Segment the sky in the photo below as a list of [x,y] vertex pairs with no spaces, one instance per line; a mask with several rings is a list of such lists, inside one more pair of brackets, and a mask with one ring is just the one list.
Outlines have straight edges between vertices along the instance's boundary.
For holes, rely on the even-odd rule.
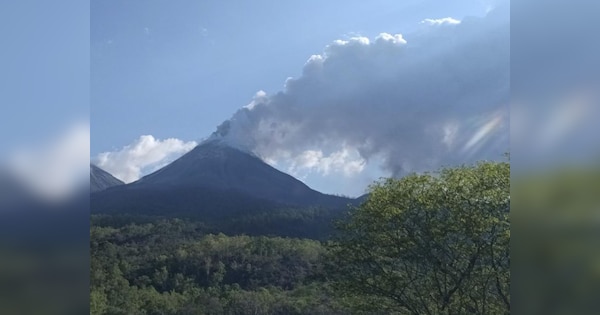
[[[80,26],[89,24],[89,3],[85,1],[69,0],[58,3],[51,3],[34,0],[3,1],[0,6],[0,38],[4,39],[0,53],[0,103],[2,107],[0,118],[0,155],[5,156],[23,144],[38,145],[47,141],[43,135],[63,133],[65,126],[75,122],[89,122],[89,92],[90,88],[89,45],[89,29]],[[60,14],[67,11],[73,14]]]
[[77,0],[53,2],[34,0],[0,1],[0,36],[3,40],[0,52],[0,133],[0,183],[7,172],[37,192],[52,199],[80,189],[83,183],[89,182],[90,136],[89,123],[90,101],[90,65],[89,2]]
[[[408,170],[422,170],[479,158],[497,158],[497,150],[506,151],[501,144],[495,152],[482,150],[468,157],[433,145],[427,130],[440,137],[438,128],[417,128],[415,133],[397,131],[428,120],[442,131],[442,140],[456,139],[455,130],[472,130],[464,144],[477,145],[493,130],[508,123],[503,115],[473,116],[473,109],[493,109],[486,101],[505,94],[491,94],[481,74],[492,74],[503,81],[508,67],[481,67],[488,57],[504,60],[505,49],[485,50],[481,42],[493,43],[498,34],[470,17],[481,17],[503,1],[385,1],[330,3],[304,2],[257,2],[232,6],[221,2],[85,1],[70,0],[53,3],[31,0],[1,2],[0,9],[0,34],[5,42],[0,52],[0,103],[0,171],[15,170],[27,181],[51,195],[66,191],[89,179],[88,161],[104,161],[117,173],[130,181],[173,160],[207,137],[220,126],[230,126],[223,139],[255,150],[270,164],[291,173],[320,191],[356,195],[378,176],[401,175]],[[564,158],[587,158],[589,152],[598,152],[597,135],[597,47],[594,29],[588,26],[595,10],[572,9],[570,2],[548,4],[530,1],[512,5],[510,17],[511,161],[526,169]],[[395,80],[386,81],[401,94],[377,88],[365,81],[382,82],[375,72],[360,72],[402,51],[405,46],[413,57],[425,56],[415,68],[402,68],[415,59],[394,63]],[[447,75],[470,69],[475,76],[462,75],[463,83],[475,84],[480,95],[462,94],[481,101],[482,107],[458,100],[457,79]],[[443,107],[383,106],[384,102],[408,100],[431,101],[434,95],[453,96]],[[379,92],[387,92],[378,104],[379,116],[361,108]],[[335,90],[356,90],[357,102],[333,98]],[[426,28],[432,31],[433,47],[418,38]],[[309,84],[320,77],[332,93],[319,92],[319,85]],[[395,41],[395,48],[383,53],[389,40]],[[265,126],[265,122],[276,118],[282,123]],[[377,45],[381,33],[392,35]],[[457,64],[451,72],[437,70]],[[438,79],[428,82],[421,73]],[[388,120],[406,116],[402,123]],[[270,139],[265,131],[280,135]],[[314,137],[301,137],[311,131]],[[450,46],[458,38],[460,45]]]
[[[92,160],[126,181],[132,181],[168,163],[211,135],[221,123],[237,115],[240,109],[264,98],[271,99],[279,93],[293,95],[288,78],[296,78],[300,85],[310,80],[310,74],[306,74],[307,61],[314,55],[337,55],[328,49],[339,40],[354,43],[356,38],[370,39],[373,47],[378,36],[383,33],[391,35],[402,34],[411,43],[410,35],[423,33],[427,27],[434,28],[473,17],[484,17],[497,1],[462,0],[458,1],[379,1],[331,2],[313,1],[257,1],[236,3],[220,1],[92,1],[90,5],[90,153]],[[265,148],[265,143],[250,148],[271,164],[303,180],[310,186],[321,191],[355,196],[361,194],[372,180],[398,172],[398,166],[390,165],[397,154],[387,154],[389,148],[367,148],[356,143],[376,136],[370,134],[358,139],[332,138],[339,142],[334,147],[324,143],[302,143],[291,149],[293,141],[283,140],[278,147]],[[425,170],[429,165],[410,166],[423,157],[416,154],[410,161],[402,161],[402,170]],[[319,117],[337,117],[340,112],[321,103],[324,112]],[[325,130],[317,136],[331,137],[333,130]],[[348,84],[360,85],[365,82],[348,80]],[[444,165],[445,161],[437,161],[430,166]],[[410,143],[403,143],[407,150],[413,150]],[[440,154],[427,149],[423,154]],[[340,64],[353,61],[340,58]],[[307,87],[306,93],[315,93]],[[417,84],[415,88],[428,88]]]

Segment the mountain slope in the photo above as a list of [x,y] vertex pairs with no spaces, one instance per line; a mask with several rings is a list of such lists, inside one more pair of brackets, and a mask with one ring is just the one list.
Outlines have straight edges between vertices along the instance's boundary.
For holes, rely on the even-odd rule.
[[230,234],[271,235],[326,239],[332,230],[331,222],[342,215],[348,204],[356,203],[356,200],[324,194],[314,190],[293,177],[277,170],[253,155],[217,142],[205,142],[167,166],[133,183],[117,186],[91,194],[90,203],[92,213],[108,215],[119,222],[118,216],[133,217],[143,220],[147,217],[169,217],[186,218],[200,221],[211,227],[213,232],[222,232]]
[[144,177],[131,185],[131,187],[142,188],[160,189],[177,188],[181,189],[204,188],[214,190],[231,191],[262,199],[284,204],[307,206],[344,206],[350,199],[323,194],[310,188],[299,180],[270,166],[257,157],[245,152],[216,141],[209,141],[201,144],[177,160],[156,172]]
[[124,183],[107,172],[100,168],[90,163],[90,192],[96,192],[104,190],[111,187],[116,186],[123,185]]

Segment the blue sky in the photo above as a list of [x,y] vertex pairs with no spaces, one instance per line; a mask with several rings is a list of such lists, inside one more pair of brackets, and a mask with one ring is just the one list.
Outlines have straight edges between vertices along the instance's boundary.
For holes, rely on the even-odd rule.
[[9,178],[8,182],[17,180],[42,196],[49,198],[62,198],[89,181],[89,157],[90,67],[89,1],[75,0],[57,1],[22,0],[24,1],[0,1],[0,37],[2,41],[0,52],[0,157],[0,181]]
[[[0,55],[0,101],[3,107],[0,117],[0,167],[9,166],[19,148],[24,148],[31,163],[50,170],[68,169],[72,152],[82,152],[83,177],[87,177],[88,147],[93,158],[99,154],[156,143],[165,144],[179,154],[210,133],[221,123],[249,103],[259,89],[271,94],[282,90],[286,77],[300,77],[309,56],[320,53],[335,40],[361,35],[371,39],[381,32],[402,33],[412,42],[411,32],[419,29],[422,19],[452,17],[464,21],[466,16],[481,16],[501,0],[413,1],[349,1],[339,2],[279,1],[230,4],[222,2],[178,1],[59,1],[20,0],[0,2],[0,37],[4,40]],[[567,83],[575,102],[568,97],[561,101],[545,101],[513,107],[513,149],[535,149],[530,164],[539,165],[539,159],[560,155],[547,152],[555,141],[548,134],[564,133],[567,128],[597,127],[594,116],[579,100],[597,89],[589,82],[598,73],[593,66],[597,48],[589,21],[578,14],[563,15],[570,10],[550,6],[550,13],[544,15],[548,5],[521,3],[511,18],[516,30],[511,36],[513,86],[532,89],[524,100],[552,91],[551,100],[570,91],[561,84]],[[323,176],[318,173],[303,176],[310,185],[322,190],[354,193],[361,190],[368,182]],[[582,147],[597,148],[584,142],[595,132],[586,129],[580,137],[564,138],[571,145],[579,139]],[[497,121],[492,118],[473,132],[477,139]],[[318,157],[319,151],[301,151],[301,158]],[[154,168],[165,162],[161,154],[153,154]],[[53,178],[39,173],[39,168],[30,172],[36,178]],[[467,117],[460,120],[465,124],[474,124],[476,117]],[[91,121],[91,146],[86,125]],[[590,118],[591,122],[585,125],[578,117]],[[546,111],[545,117],[537,114],[541,107]],[[381,124],[382,120],[372,119],[372,125]],[[578,104],[578,110],[572,110],[571,103]],[[559,149],[558,153],[579,151]],[[580,10],[592,14],[595,10]]]
[[89,49],[89,30],[85,26],[89,24],[89,2],[73,0],[53,2],[47,2],[32,0],[23,1],[2,1],[0,8],[0,38],[4,39],[0,53],[0,103],[2,107],[0,118],[0,153],[4,156],[23,144],[38,145],[47,141],[46,135],[60,133],[65,126],[75,121],[89,121],[89,92],[90,88]]
[[158,138],[175,137],[188,140],[197,140],[210,134],[217,125],[247,103],[259,89],[271,93],[282,89],[286,77],[298,75],[306,60],[334,40],[358,34],[371,37],[383,32],[404,33],[416,28],[421,20],[428,18],[457,17],[485,14],[486,4],[475,1],[354,1],[334,2],[312,1],[236,1],[91,1],[91,155],[124,146],[143,134],[151,134]]
[[[335,40],[361,36],[372,38],[383,32],[408,34],[418,29],[422,20],[450,17],[461,19],[467,16],[483,16],[490,7],[491,1],[464,0],[456,1],[354,1],[334,2],[312,1],[203,1],[92,1],[90,7],[90,46],[91,156],[95,157],[102,152],[117,151],[138,140],[143,135],[151,135],[156,139],[176,138],[184,142],[199,141],[211,134],[220,123],[230,118],[236,111],[250,102],[257,91],[262,90],[271,95],[283,90],[286,78],[300,76],[307,60],[311,55],[322,53],[324,48]],[[313,187],[330,192],[356,194],[363,190],[366,185],[365,181],[346,187],[330,177],[306,174],[302,178]],[[372,169],[374,173],[368,180],[385,174]]]

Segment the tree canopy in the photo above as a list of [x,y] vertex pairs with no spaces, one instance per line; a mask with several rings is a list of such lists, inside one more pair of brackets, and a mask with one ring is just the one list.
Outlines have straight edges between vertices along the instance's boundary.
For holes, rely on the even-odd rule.
[[360,306],[368,309],[403,314],[501,314],[510,312],[510,258],[509,251],[510,229],[510,167],[508,162],[483,162],[476,165],[442,169],[435,173],[409,175],[401,179],[385,179],[371,186],[370,195],[366,202],[351,211],[346,219],[339,222],[340,234],[330,246],[332,256],[330,264],[336,276],[336,288],[346,296],[363,296],[368,298],[355,300],[366,301]]

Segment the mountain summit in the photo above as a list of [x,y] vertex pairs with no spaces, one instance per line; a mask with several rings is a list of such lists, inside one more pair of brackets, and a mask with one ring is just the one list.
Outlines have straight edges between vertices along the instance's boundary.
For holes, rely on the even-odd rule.
[[115,215],[115,221],[122,215],[126,217],[137,218],[143,222],[148,218],[157,217],[185,218],[202,222],[213,233],[223,232],[229,234],[270,235],[322,239],[326,239],[332,232],[331,220],[341,217],[349,204],[357,204],[357,200],[324,194],[314,190],[295,178],[272,167],[253,154],[230,145],[219,139],[209,139],[167,166],[132,183],[113,187],[91,194],[90,203],[92,213]]
[[349,199],[323,194],[314,190],[295,178],[272,167],[253,154],[237,149],[217,140],[211,140],[201,144],[169,165],[153,173],[142,178],[131,185],[132,187],[158,189],[173,189],[177,188],[190,189],[205,189],[239,192],[255,198],[274,201],[279,203],[304,206],[321,205],[325,206],[344,205]]

